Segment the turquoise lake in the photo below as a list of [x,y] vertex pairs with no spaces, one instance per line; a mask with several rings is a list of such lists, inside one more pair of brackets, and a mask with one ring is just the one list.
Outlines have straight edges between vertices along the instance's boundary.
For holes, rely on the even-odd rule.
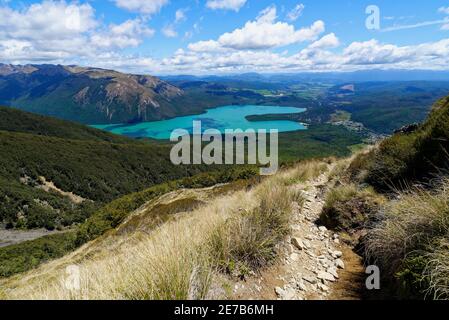
[[169,139],[173,130],[178,129],[184,129],[192,133],[193,129],[193,122],[198,120],[202,122],[202,130],[213,129],[219,129],[223,134],[225,129],[240,129],[244,130],[251,129],[257,130],[262,129],[276,129],[280,132],[287,132],[307,129],[303,124],[297,122],[285,120],[273,121],[265,121],[249,122],[245,117],[251,115],[278,114],[288,114],[305,112],[305,109],[290,107],[268,106],[244,105],[246,106],[225,106],[209,109],[205,113],[198,115],[179,117],[167,120],[129,124],[91,125],[93,127],[118,134],[136,138],[141,137],[145,137],[157,139]]

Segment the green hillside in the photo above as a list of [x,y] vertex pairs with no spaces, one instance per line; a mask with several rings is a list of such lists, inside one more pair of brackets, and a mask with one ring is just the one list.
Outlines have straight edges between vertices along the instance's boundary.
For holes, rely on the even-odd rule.
[[50,117],[43,116],[7,107],[0,106],[0,131],[18,132],[50,137],[54,137],[77,140],[87,140],[120,143],[128,143],[132,140],[88,127],[76,123],[65,121]]
[[[0,211],[0,219],[9,227],[34,228],[43,227],[50,228],[68,226],[75,222],[81,222],[98,206],[123,195],[142,190],[156,184],[196,174],[214,168],[203,166],[174,166],[169,159],[170,145],[137,141],[114,135],[79,125],[0,107],[0,200],[2,204]],[[67,197],[55,192],[47,192],[42,190],[41,176],[47,181],[51,182],[59,189],[65,192],[71,192],[85,199],[82,204],[75,204]]]
[[415,131],[411,133],[405,133],[397,134],[383,142],[378,149],[368,156],[367,162],[367,176],[366,180],[371,184],[379,189],[404,188],[417,181],[425,182],[436,177],[448,169],[449,152],[449,98],[446,97],[435,104],[431,113],[426,122]]

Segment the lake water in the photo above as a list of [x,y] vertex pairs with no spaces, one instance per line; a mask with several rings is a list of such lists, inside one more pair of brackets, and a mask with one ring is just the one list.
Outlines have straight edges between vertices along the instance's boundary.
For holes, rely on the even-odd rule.
[[225,129],[240,129],[244,130],[251,129],[257,130],[262,129],[277,129],[281,132],[287,132],[307,129],[303,124],[293,121],[284,120],[274,121],[265,121],[249,122],[245,117],[251,115],[278,114],[288,114],[305,112],[305,109],[291,107],[246,105],[244,106],[225,106],[207,110],[204,114],[198,115],[179,117],[167,120],[129,124],[121,124],[93,125],[93,127],[114,133],[131,137],[145,137],[157,139],[169,139],[173,130],[178,129],[184,129],[192,133],[192,129],[193,121],[200,120],[202,123],[202,130],[213,129],[219,129],[223,134]]

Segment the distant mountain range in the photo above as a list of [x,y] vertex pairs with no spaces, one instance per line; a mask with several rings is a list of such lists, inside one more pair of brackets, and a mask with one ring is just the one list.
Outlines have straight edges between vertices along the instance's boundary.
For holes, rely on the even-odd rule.
[[301,81],[309,82],[320,81],[340,83],[349,82],[392,81],[449,81],[449,71],[412,70],[401,70],[372,70],[348,72],[307,72],[301,73],[269,74],[250,73],[222,75],[206,75],[202,76],[188,75],[180,75],[162,76],[160,78],[166,81],[230,81],[251,81],[276,83],[283,82],[296,82]]
[[210,76],[177,75],[158,78],[153,76],[126,74],[111,70],[74,66],[50,65],[12,65],[0,64],[0,104],[39,114],[86,124],[103,124],[153,121],[187,115],[203,113],[205,109],[222,105],[247,104],[284,105],[311,108],[315,107],[316,101],[294,93],[288,96],[275,94],[278,90],[290,92],[299,84],[322,83],[339,85],[360,82],[423,81],[444,82],[449,81],[449,72],[429,71],[383,70],[331,73],[265,74],[251,73],[231,75]]

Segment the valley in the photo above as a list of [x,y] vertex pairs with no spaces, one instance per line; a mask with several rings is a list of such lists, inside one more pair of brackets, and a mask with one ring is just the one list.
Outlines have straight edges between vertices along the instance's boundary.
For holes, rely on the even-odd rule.
[[184,1],[156,0],[0,0],[0,302],[1,314],[31,312],[35,315],[84,317],[97,307],[100,315],[141,313],[159,319],[300,319],[305,313],[323,317],[376,315],[403,318],[406,311],[431,317],[432,311],[445,315],[444,301],[449,301],[449,4],[444,0],[406,1],[224,0]]
[[[246,119],[250,121],[292,121],[309,124],[321,125],[333,120],[332,114],[344,112],[356,123],[361,123],[368,131],[380,134],[390,134],[396,129],[408,124],[423,121],[434,101],[446,95],[449,89],[449,83],[444,74],[432,76],[424,72],[408,72],[410,81],[398,80],[400,73],[379,71],[375,81],[371,81],[371,76],[377,72],[366,74],[358,72],[343,74],[266,75],[255,74],[228,76],[167,76],[159,78],[151,76],[125,74],[115,71],[95,68],[55,65],[10,65],[0,64],[0,104],[39,114],[106,128],[112,125],[122,124],[137,125],[141,123],[173,119],[179,117],[200,115],[222,106],[244,105],[278,106],[306,109],[303,113],[293,112],[286,114],[277,111],[269,115],[247,114]],[[146,132],[137,132],[133,137],[143,136]]]
[[[159,78],[123,74],[101,69],[55,66],[2,66],[0,70],[0,100],[17,108],[0,107],[0,227],[0,298],[53,299],[231,299],[363,299],[373,297],[359,288],[363,264],[381,253],[373,239],[364,239],[365,233],[387,232],[367,225],[373,212],[380,212],[384,205],[395,206],[391,185],[407,194],[407,181],[423,181],[423,187],[432,176],[432,167],[445,167],[444,155],[434,150],[447,150],[444,127],[447,105],[444,98],[432,107],[433,102],[448,93],[449,83],[442,81],[343,82],[337,79],[321,78],[299,82],[296,78],[270,76],[191,78]],[[258,177],[259,166],[174,165],[169,158],[173,144],[168,139],[173,128],[190,129],[193,120],[202,120],[206,128],[278,129],[280,173],[268,178]],[[423,291],[410,279],[409,268],[428,279],[427,270],[409,260],[405,266],[400,260],[384,281],[400,278],[408,291],[407,296],[421,297]],[[72,293],[61,285],[67,266],[80,266],[86,291]],[[17,92],[13,100],[8,85],[20,90],[17,80],[29,91],[28,81],[39,84],[39,91]],[[400,294],[392,289],[384,297],[388,298]],[[168,255],[180,256],[178,261],[166,260]],[[431,184],[436,193],[443,193],[439,186]],[[128,277],[131,267],[137,278]],[[412,123],[417,123],[403,130],[395,130]]]

